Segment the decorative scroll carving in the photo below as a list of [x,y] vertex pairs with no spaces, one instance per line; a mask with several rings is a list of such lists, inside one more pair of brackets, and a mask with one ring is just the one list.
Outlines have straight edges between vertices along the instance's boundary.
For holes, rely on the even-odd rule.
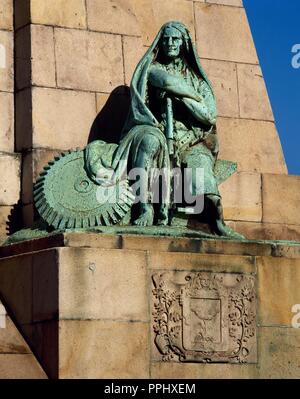
[[254,277],[249,275],[222,273],[198,272],[180,272],[161,273],[152,276],[154,286],[153,293],[154,298],[153,305],[153,321],[154,343],[159,352],[162,361],[250,363],[256,362],[256,310],[254,285],[255,281]]

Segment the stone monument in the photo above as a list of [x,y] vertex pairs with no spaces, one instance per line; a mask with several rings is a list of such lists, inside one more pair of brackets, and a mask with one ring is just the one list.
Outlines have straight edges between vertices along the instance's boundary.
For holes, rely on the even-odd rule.
[[[214,51],[226,47],[212,39],[209,20],[227,21],[229,15],[234,16],[224,32],[233,31],[237,20],[243,41],[248,44],[249,34],[244,23],[243,11],[240,0],[210,2],[179,0],[161,3],[153,0],[125,2],[133,12],[126,15],[126,25],[121,26],[124,11],[119,1],[99,3],[93,0],[75,2],[72,10],[59,0],[55,6],[30,0],[15,5],[17,37],[17,65],[28,56],[30,67],[26,73],[17,71],[17,148],[29,150],[24,155],[24,165],[42,163],[44,167],[34,186],[23,184],[23,196],[30,201],[24,207],[27,211],[34,201],[37,218],[27,223],[28,227],[12,234],[0,249],[0,295],[6,310],[28,345],[21,343],[27,357],[39,361],[29,370],[39,378],[69,378],[252,378],[299,377],[299,330],[291,326],[293,304],[297,303],[300,243],[291,241],[248,239],[230,227],[242,227],[237,223],[225,223],[226,195],[220,196],[219,185],[224,182],[230,187],[236,176],[238,181],[256,181],[256,173],[235,172],[252,160],[250,148],[242,154],[219,156],[216,102],[221,103],[222,123],[230,123],[227,135],[251,122],[244,116],[256,118],[258,112],[247,108],[247,100],[241,96],[248,86],[240,84],[238,108],[233,110],[234,96],[228,89],[228,102],[214,91],[193,43],[195,18],[197,40],[211,40],[204,65],[214,64]],[[114,131],[118,137],[91,137],[83,149],[71,150],[74,134],[78,134],[94,100],[99,104],[104,94],[119,84],[118,77],[121,52],[124,58],[123,82],[129,83],[130,55],[137,37],[137,20],[141,22],[143,39],[146,46],[136,59],[137,66],[131,80],[128,118],[121,118],[121,108],[109,109],[119,128]],[[245,51],[231,44],[222,56],[226,75],[222,85],[232,78],[232,67],[239,78],[257,60],[252,46]],[[109,68],[99,48],[109,54],[118,49],[110,78],[103,79]],[[77,110],[80,116],[76,125],[67,113],[60,117],[59,108]],[[39,34],[43,36],[44,56],[54,60],[54,64],[44,62],[38,43]],[[106,10],[109,16],[100,33],[98,13]],[[115,96],[121,104],[127,94],[123,86]],[[176,196],[176,187],[188,188],[188,196]],[[53,136],[53,126],[60,119],[61,135]],[[149,25],[150,13],[157,23],[158,35]],[[84,50],[81,63],[72,62],[73,55]],[[284,173],[282,158],[277,157],[277,173]],[[187,168],[192,174],[184,174],[179,185],[176,177]],[[234,122],[226,120],[229,113],[241,117]],[[270,133],[267,121],[261,121],[267,137]],[[93,72],[95,67],[101,70],[103,82]],[[179,13],[184,22],[165,22],[177,18]],[[224,145],[223,135],[223,147],[234,148],[235,140]],[[203,171],[202,180],[197,179],[197,168]],[[30,120],[20,123],[22,118],[29,118],[25,108],[30,110]],[[256,152],[254,161],[263,164]],[[39,112],[47,102],[46,113]],[[173,19],[174,2],[178,5]],[[130,20],[130,15],[138,15],[137,19]],[[76,63],[79,69],[69,71]],[[65,143],[56,144],[64,136]],[[60,153],[48,149],[61,148]],[[140,174],[130,174],[137,168]],[[26,37],[26,46],[20,46]],[[245,195],[239,199],[244,204]]]

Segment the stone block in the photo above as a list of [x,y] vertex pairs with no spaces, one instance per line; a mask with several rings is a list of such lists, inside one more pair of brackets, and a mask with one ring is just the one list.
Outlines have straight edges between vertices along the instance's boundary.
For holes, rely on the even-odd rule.
[[263,174],[262,179],[263,210],[263,222],[300,225],[299,204],[300,206],[300,176],[287,175]]
[[[234,6],[239,7],[243,7],[243,5],[242,0],[205,0],[206,3],[218,4],[223,5]],[[195,0],[197,1],[199,0]]]
[[11,314],[13,314],[19,325],[26,323],[30,323],[32,319],[32,254],[28,254],[23,256],[15,256],[5,260],[1,259],[0,262],[0,273],[1,277],[0,282],[0,292],[1,296],[5,302],[7,311]]
[[59,150],[34,149],[23,154],[22,169],[22,204],[28,204],[33,202],[33,183],[35,182],[39,175],[50,160],[54,159],[54,157],[60,154]]
[[153,362],[151,365],[151,378],[156,379],[228,379],[250,379],[257,378],[258,374],[257,366],[253,364],[245,364],[241,365],[231,364],[202,364],[180,363],[158,362]]
[[259,370],[259,378],[269,379],[274,378],[280,379],[284,378],[289,379],[298,379],[300,375],[300,329],[288,328],[279,328],[261,327],[259,330],[259,349],[260,353]]
[[234,222],[230,222],[235,230],[240,233],[244,235],[249,239],[275,240],[281,240],[296,241],[300,242],[300,225],[291,225],[276,223],[268,223],[246,222],[236,221]]
[[20,157],[16,154],[12,155],[8,154],[0,154],[0,173],[1,177],[0,186],[0,205],[13,205],[17,203],[20,197]]
[[235,174],[230,178],[220,185],[220,191],[223,201],[224,215],[225,219],[234,220],[256,221],[260,222],[262,219],[262,210],[261,187],[261,175],[257,173],[240,172]]
[[240,116],[244,118],[263,120],[274,121],[274,118],[268,95],[267,90],[261,70],[261,68],[257,65],[238,64],[237,66],[239,94]]
[[42,88],[34,87],[32,93],[32,107],[33,141],[32,146],[35,148],[48,148],[71,149],[77,147],[84,147],[87,142],[88,135],[96,113],[95,94],[70,90],[65,90]]
[[148,332],[149,326],[145,323],[101,321],[95,320],[90,321],[68,320],[60,321],[59,338],[60,345],[59,376],[61,378],[149,378],[149,343]]
[[35,24],[60,26],[70,28],[74,28],[83,29],[87,27],[86,22],[85,0],[74,0],[70,1],[60,0],[30,0],[31,2],[30,11],[31,9],[31,22]]
[[9,206],[0,206],[0,238],[1,242],[0,244],[6,240],[7,236],[9,233],[9,224],[11,216],[12,210],[13,212],[13,207]]
[[[150,45],[156,35],[159,28],[155,19],[153,8],[153,4],[152,1],[146,0],[131,0],[132,7],[137,19],[142,38],[143,44],[146,45]],[[165,3],[161,3],[162,6]]]
[[128,0],[101,0],[101,3],[97,0],[87,0],[88,26],[90,30],[102,32],[114,33],[137,36],[140,36],[140,28],[133,7],[132,1]]
[[195,38],[195,34],[194,15],[193,5],[191,1],[183,0],[167,0],[163,1],[157,0],[152,0],[152,3],[154,18],[157,28],[157,32],[163,24],[170,21],[175,20],[179,21],[185,24],[189,30],[193,39]]
[[0,116],[0,151],[10,152],[14,152],[14,97],[12,93],[8,93],[0,92],[0,107],[1,111]]
[[0,328],[0,354],[30,354],[31,352],[28,346],[9,316],[6,316],[6,324],[5,328]]
[[210,4],[197,2],[194,3],[195,13],[195,20],[197,43],[200,57],[218,60],[234,61],[244,63],[258,64],[257,56],[251,33],[244,8],[231,7],[215,4]]
[[[44,26],[31,25],[31,56],[32,78],[32,85],[51,87],[56,87],[55,68],[55,62],[54,39],[54,32],[52,27]],[[64,2],[63,4],[68,4],[68,2]]]
[[270,122],[249,120],[245,119],[219,118],[217,123],[220,142],[220,151],[219,158],[234,161],[238,163],[238,171],[248,171],[262,173],[270,173],[287,174],[287,169],[283,154],[281,145],[274,123]]
[[13,30],[13,0],[0,0],[0,29],[9,30]]
[[254,258],[250,256],[246,256],[210,254],[176,253],[149,251],[147,261],[149,269],[158,270],[185,270],[202,271],[221,272],[244,273],[255,273],[256,270]]
[[300,303],[299,287],[300,271],[300,259],[290,259],[283,257],[271,258],[265,257],[257,258],[258,278],[259,315],[259,324],[263,326],[291,326],[293,316],[292,309],[292,305]]
[[26,88],[31,87],[32,69],[32,63],[31,56],[32,58],[31,37],[32,25],[27,25],[17,30],[15,34],[15,73],[16,91]]
[[129,86],[130,85],[132,76],[137,65],[143,56],[147,49],[143,45],[141,38],[125,36],[123,38],[124,66],[125,74],[125,84]]
[[0,379],[48,379],[38,362],[32,354],[0,354]]
[[235,63],[214,60],[202,59],[201,61],[205,71],[208,75],[209,79],[212,83],[216,98],[217,102],[218,116],[239,117],[238,89],[237,84],[237,67]]
[[30,88],[23,90],[16,93],[15,98],[15,118],[16,132],[15,136],[16,144],[16,150],[19,151],[32,147],[33,136],[34,132],[32,130],[32,92]]
[[146,255],[140,251],[136,251],[64,248],[59,250],[59,283],[61,288],[59,302],[59,319],[94,319],[137,320],[148,321],[147,310],[146,265]]
[[121,36],[102,33],[55,28],[57,83],[59,87],[84,90],[88,91],[109,92],[117,86],[124,84],[124,79]]
[[5,31],[0,31],[0,47],[1,55],[3,55],[3,62],[1,62],[2,65],[0,77],[0,91],[13,92],[14,88],[14,75],[13,44],[13,32]]

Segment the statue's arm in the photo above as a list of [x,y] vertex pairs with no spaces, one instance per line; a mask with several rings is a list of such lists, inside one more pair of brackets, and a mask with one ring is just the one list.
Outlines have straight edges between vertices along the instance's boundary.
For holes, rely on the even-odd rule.
[[192,99],[195,101],[200,101],[202,100],[199,94],[195,90],[192,86],[188,85],[183,78],[172,75],[165,71],[157,67],[151,66],[149,73],[149,80],[152,85],[163,90],[172,94],[179,97],[185,97],[188,99]]
[[216,111],[216,107],[214,101],[205,101],[199,102],[189,98],[184,97],[181,100],[185,105],[192,113],[195,118],[206,125],[215,125],[216,123],[217,114]]

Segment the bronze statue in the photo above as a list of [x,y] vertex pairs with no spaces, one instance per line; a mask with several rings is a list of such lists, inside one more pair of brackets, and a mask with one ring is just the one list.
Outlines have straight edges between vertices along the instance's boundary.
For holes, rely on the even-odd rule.
[[[191,166],[204,169],[204,187],[197,187],[197,181],[193,178],[192,185],[193,193],[203,194],[206,207],[209,211],[212,230],[218,235],[229,236],[235,233],[224,224],[221,200],[214,171],[218,150],[218,141],[216,127],[216,103],[212,87],[201,65],[187,28],[181,22],[169,22],[162,27],[148,50],[137,66],[131,82],[131,103],[129,115],[122,133],[122,138],[117,149],[114,144],[105,147],[101,141],[90,143],[86,149],[86,165],[89,176],[96,181],[99,170],[108,165],[121,176],[124,172],[121,160],[127,160],[129,168],[141,168],[147,171],[148,178],[140,182],[142,190],[147,193],[144,200],[140,202],[138,216],[132,223],[139,226],[152,226],[155,220],[157,225],[167,225],[170,221],[169,217],[170,203],[161,202],[156,215],[151,200],[151,193],[148,188],[151,184],[151,168],[157,167],[158,169]],[[108,150],[112,155],[108,163],[105,155]]]
[[[137,230],[142,234],[147,226],[162,226],[156,229],[162,235],[167,229],[163,226],[172,225],[177,212],[193,212],[192,219],[209,226],[210,234],[238,238],[244,238],[225,225],[218,185],[237,170],[234,162],[217,160],[218,152],[218,141],[216,125],[216,102],[212,87],[201,65],[187,28],[181,22],[169,22],[162,27],[148,50],[138,64],[133,76],[130,89],[131,93],[129,113],[118,144],[97,140],[90,143],[84,150],[68,151],[49,163],[44,169],[34,187],[34,201],[42,222],[46,222],[47,229],[87,229],[96,227],[118,225],[135,225]],[[183,172],[183,188],[178,182],[175,171]],[[178,188],[189,194],[189,199],[176,196]],[[198,179],[198,170],[202,171],[202,179]],[[191,171],[191,175],[184,175],[187,170]]]

